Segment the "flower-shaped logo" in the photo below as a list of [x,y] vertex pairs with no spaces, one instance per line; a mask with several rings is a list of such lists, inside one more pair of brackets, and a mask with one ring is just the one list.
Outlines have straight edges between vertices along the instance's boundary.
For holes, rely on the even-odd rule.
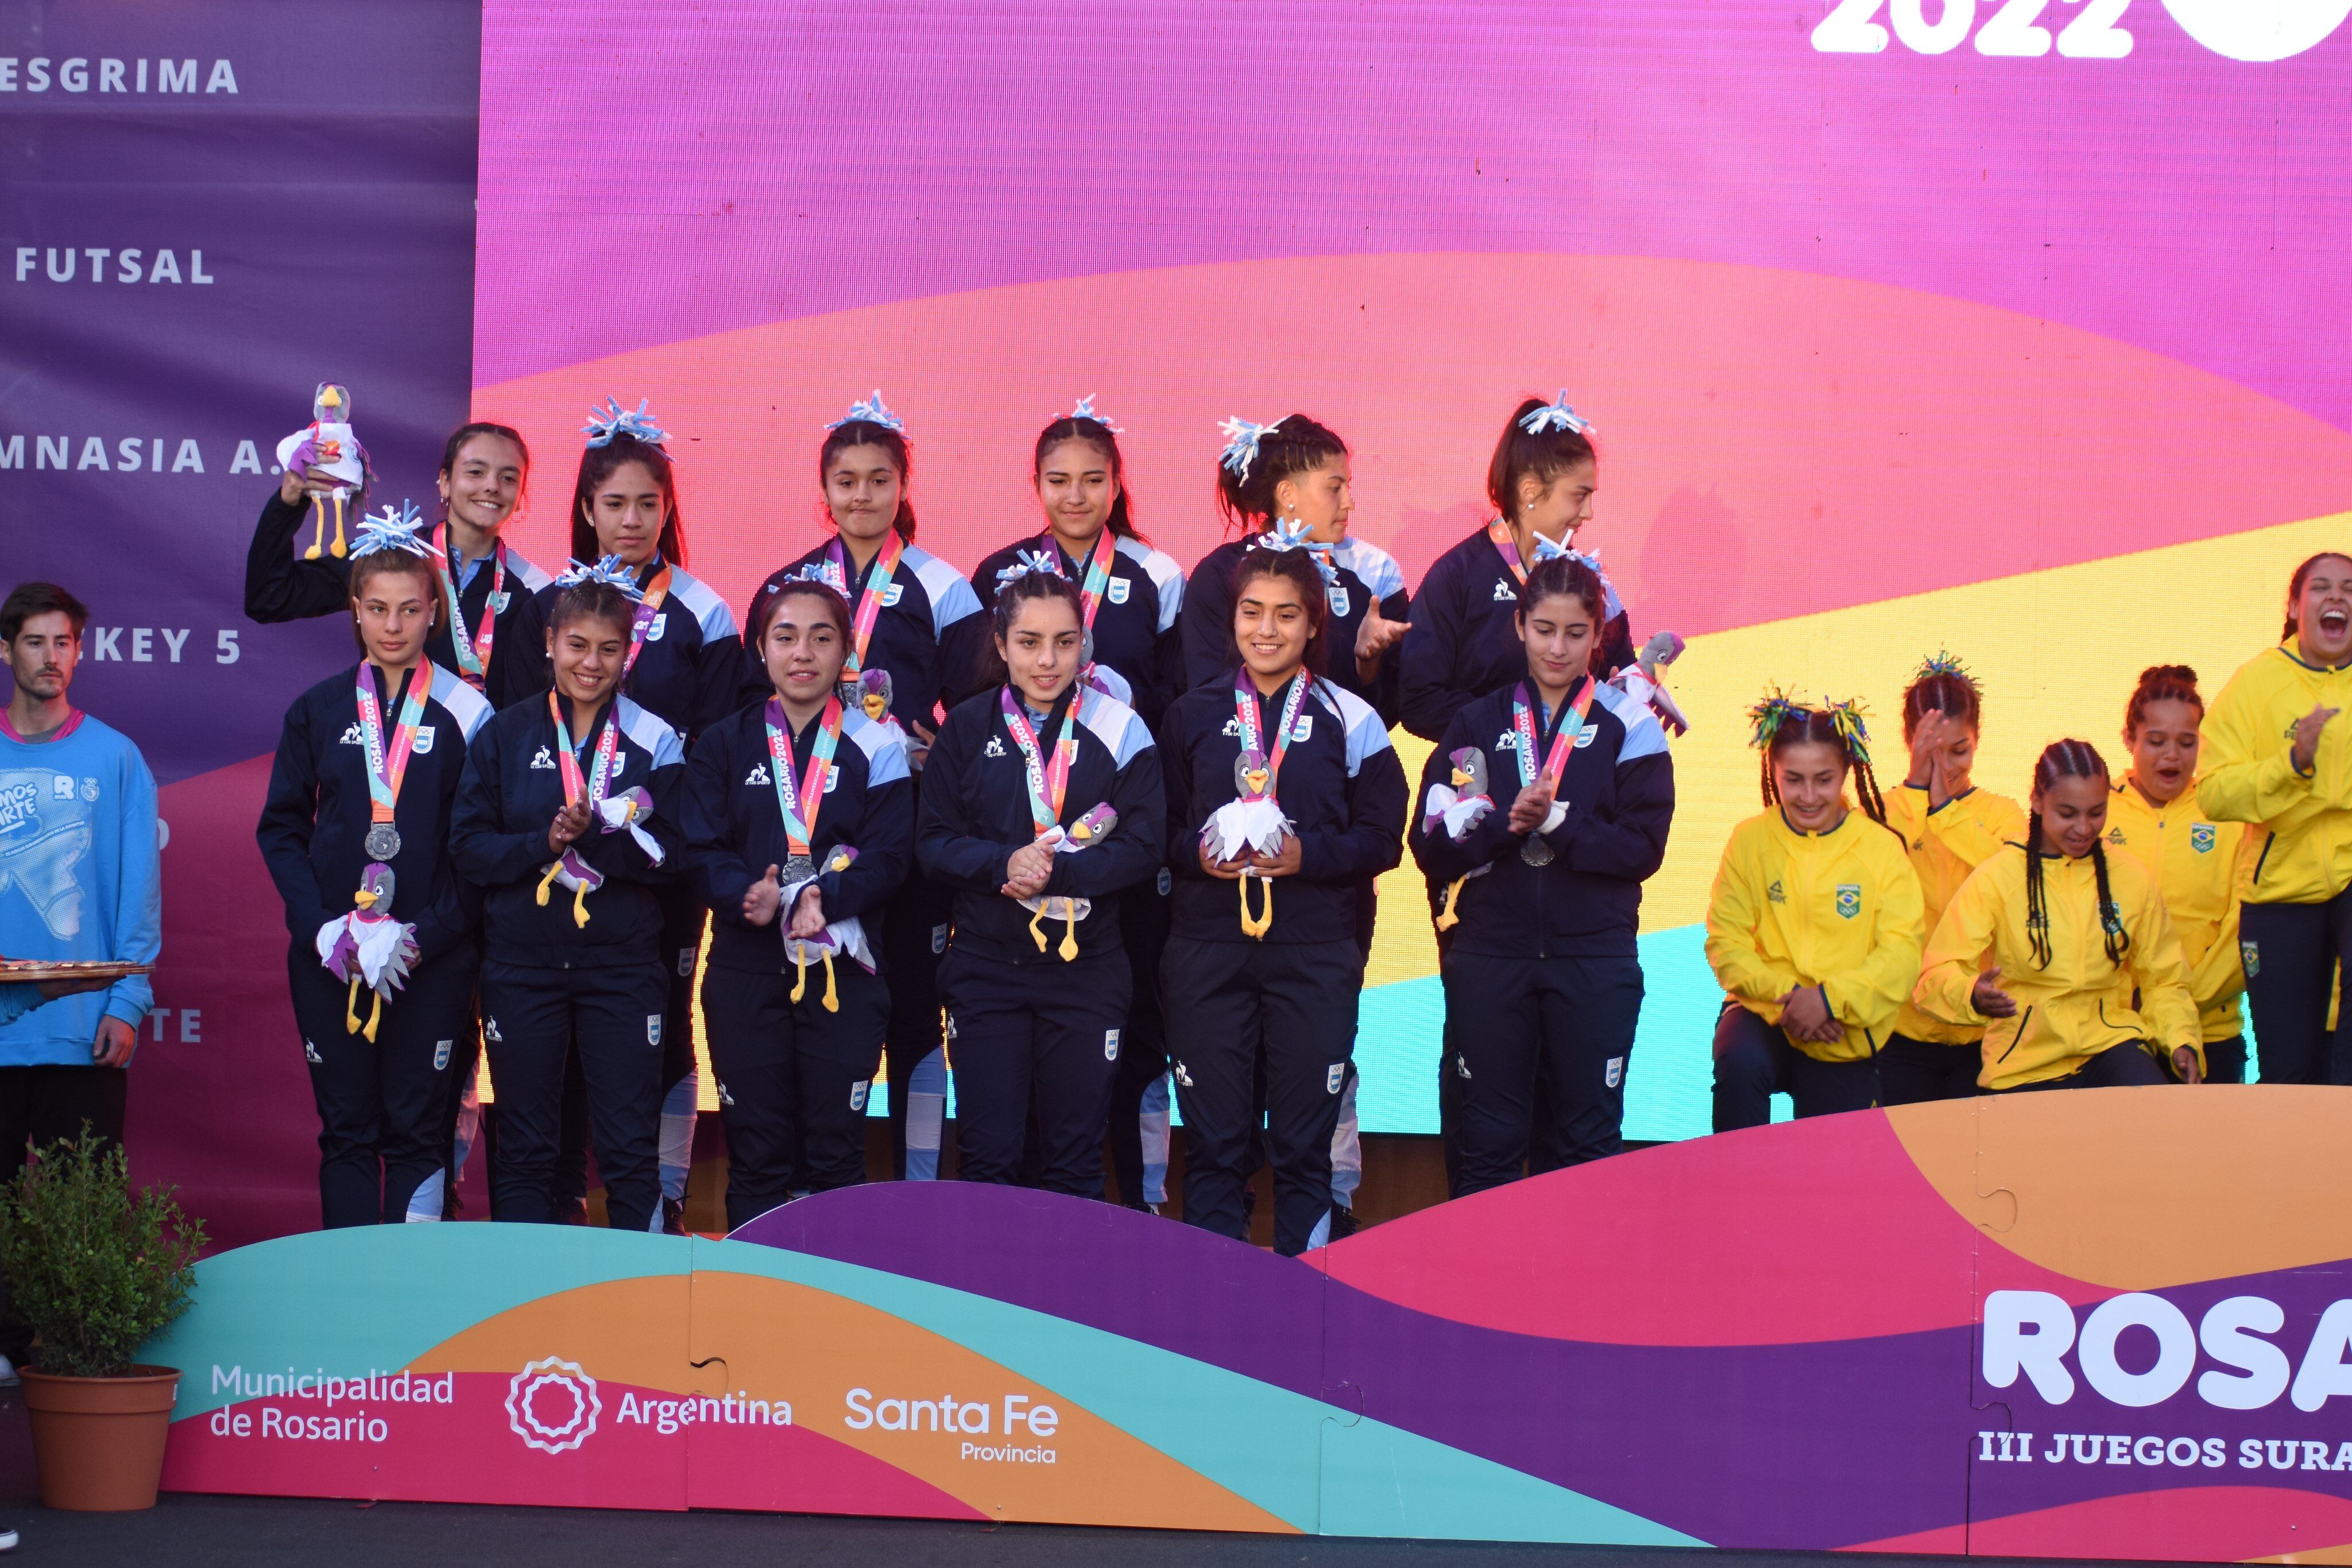
[[594,1430],[602,1408],[595,1381],[578,1364],[552,1356],[529,1364],[512,1378],[506,1405],[511,1428],[529,1447],[551,1455],[578,1448]]

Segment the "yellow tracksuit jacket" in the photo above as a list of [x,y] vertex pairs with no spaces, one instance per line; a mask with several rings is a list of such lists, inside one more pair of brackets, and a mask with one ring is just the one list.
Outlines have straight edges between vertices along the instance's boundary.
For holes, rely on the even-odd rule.
[[1837,828],[1818,835],[1798,831],[1777,808],[1737,826],[1727,846],[1706,916],[1708,960],[1728,997],[1771,1024],[1780,1021],[1780,998],[1800,985],[1821,985],[1844,1034],[1834,1045],[1791,1040],[1796,1049],[1825,1062],[1867,1058],[1883,1046],[1917,977],[1925,930],[1921,891],[1902,841],[1858,810],[1850,810]]
[[[2008,845],[1980,866],[1956,895],[1929,940],[1914,1001],[1930,1015],[1982,1029],[1980,1087],[2000,1089],[2065,1076],[2105,1050],[2148,1044],[2166,1061],[2175,1047],[2189,1046],[2202,1055],[2199,1021],[2180,944],[2148,873],[2129,854],[2108,855],[2110,890],[2129,942],[2120,967],[2110,962],[2104,948],[2093,861],[2045,856],[2042,863],[2051,959],[2046,968],[2035,966],[2027,928],[2026,854],[2021,846]],[[1988,1020],[1972,1007],[1971,992],[1988,957],[2002,970],[2000,985],[2019,1008],[2011,1018]]]
[[[2198,804],[2211,820],[2254,824],[2253,865],[2242,896],[2249,903],[2305,904],[2325,902],[2352,884],[2352,666],[2328,670],[2305,662],[2293,641],[2260,654],[2239,670],[2215,700],[2202,725]],[[2323,729],[2310,774],[2298,772],[2291,758],[2293,726],[2315,706],[2342,706],[2347,712]]]
[[2251,871],[2256,835],[2242,823],[2207,821],[2192,790],[2163,807],[2155,806],[2127,781],[2116,784],[2110,802],[2106,844],[2133,855],[2151,875],[2181,946],[2204,1042],[2223,1040],[2242,1033],[2239,1000],[2245,988],[2239,943],[2240,888]]
[[[1979,866],[2006,843],[2023,840],[2028,818],[2013,800],[1977,788],[1930,812],[1927,789],[1905,785],[1886,792],[1887,822],[1904,840],[1923,895],[1925,925],[1931,934],[1954,896]],[[1951,1045],[1972,1045],[1982,1038],[1982,1025],[1962,1026],[1931,1016],[1906,999],[1895,1022],[1895,1031],[1913,1039]]]

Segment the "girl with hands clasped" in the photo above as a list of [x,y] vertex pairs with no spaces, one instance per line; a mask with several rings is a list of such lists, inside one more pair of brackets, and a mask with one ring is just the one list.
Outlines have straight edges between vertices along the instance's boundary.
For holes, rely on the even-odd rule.
[[[1925,934],[1919,885],[1901,839],[1885,831],[1885,808],[1871,768],[1866,727],[1857,704],[1803,706],[1776,694],[1752,710],[1766,811],[1735,828],[1716,881],[1707,920],[1707,958],[1727,995],[1715,1036],[1714,1129],[1719,1132],[1767,1124],[1773,1092],[1790,1092],[1799,1117],[1866,1108],[1881,1103],[1877,1057],[1916,979]],[[1861,805],[1858,814],[1846,798],[1850,779]]]
[[752,649],[763,659],[774,694],[703,733],[688,763],[685,816],[687,880],[714,915],[701,996],[730,1155],[727,1219],[733,1229],[796,1194],[853,1185],[864,1179],[866,1097],[881,1056],[889,1003],[872,922],[903,879],[913,857],[913,795],[901,732],[842,701],[836,689],[850,635],[847,605],[827,583],[800,580],[763,598],[751,625]]
[[1407,787],[1384,725],[1368,702],[1318,676],[1330,620],[1323,577],[1300,550],[1248,550],[1234,567],[1231,661],[1221,679],[1195,686],[1171,705],[1160,736],[1168,784],[1168,854],[1177,890],[1162,972],[1163,1008],[1187,1146],[1183,1207],[1186,1222],[1240,1240],[1246,1237],[1244,1200],[1262,1061],[1266,1153],[1275,1173],[1275,1249],[1286,1257],[1319,1244],[1331,1221],[1331,1145],[1350,1062],[1366,955],[1359,935],[1361,885],[1398,862]]
[[2132,759],[2126,777],[2112,789],[2105,843],[2137,857],[2153,879],[2182,946],[2200,1015],[2208,1082],[2242,1082],[2245,1051],[2239,1001],[2246,985],[2240,950],[2240,889],[2252,868],[2254,834],[2242,823],[2210,821],[2198,805],[2194,787],[2204,709],[2193,669],[2170,664],[2144,670],[2127,706],[2124,737]]
[[[1886,823],[1904,841],[1921,886],[1925,928],[1932,933],[1949,902],[1975,870],[2004,844],[2023,839],[2026,815],[2011,799],[1975,787],[1972,775],[1981,714],[1981,693],[1977,682],[1957,657],[1941,652],[1924,662],[1904,695],[1904,733],[1911,761],[1904,786],[1886,796]],[[1965,1096],[1975,1092],[1980,1026],[1934,1017],[1906,999],[1878,1056],[1882,1104],[1893,1105]]]
[[[1545,1113],[1568,1165],[1618,1153],[1626,1074],[1643,990],[1635,938],[1643,883],[1662,862],[1674,808],[1674,772],[1663,727],[1645,704],[1601,680],[1597,668],[1609,612],[1600,577],[1581,561],[1552,557],[1529,572],[1516,616],[1524,651],[1521,678],[1457,712],[1425,768],[1412,848],[1433,891],[1439,930],[1451,932],[1440,960],[1447,1007],[1447,1071],[1456,1079],[1458,1160],[1454,1197],[1516,1180],[1528,1157],[1535,1116]],[[1549,1092],[1536,1093],[1540,1071]]]
[[543,699],[509,707],[484,725],[470,747],[454,819],[451,849],[459,870],[483,890],[487,953],[479,983],[484,1040],[498,1092],[499,1147],[492,1190],[494,1219],[551,1222],[566,1060],[576,1051],[612,1227],[661,1230],[665,1218],[657,1155],[670,968],[663,960],[663,889],[677,874],[683,747],[676,728],[619,692],[641,596],[625,569],[583,566],[561,578],[544,644],[555,682]]
[[321,1224],[331,1227],[442,1218],[454,1060],[451,1042],[471,1035],[477,965],[474,911],[450,852],[450,822],[468,743],[491,716],[486,698],[425,653],[437,617],[435,560],[413,507],[364,520],[343,569],[362,660],[302,694],[288,710],[257,838],[288,911],[290,992],[320,1116]]
[[1929,938],[1913,1001],[1928,1014],[1958,1024],[1983,1026],[1979,1086],[1989,1091],[2163,1084],[2167,1067],[2183,1082],[2200,1082],[2203,1064],[2197,1009],[2180,945],[2151,877],[2132,855],[2108,856],[2102,843],[2110,800],[2108,770],[2097,750],[2081,740],[2063,740],[2046,748],[2036,766],[2027,835],[1988,858],[1961,887]]
[[2352,1019],[2342,1016],[2331,1035],[2327,1017],[2337,997],[2339,966],[2352,969],[2352,746],[2338,715],[2352,703],[2352,556],[2326,552],[2302,562],[2290,581],[2284,641],[2245,664],[2221,690],[2203,725],[2198,806],[2217,821],[2249,823],[2252,868],[2243,889],[2240,944],[2263,1082],[2352,1083]]
[[1165,821],[1159,760],[1148,728],[1128,706],[1078,681],[1085,653],[1079,586],[1055,572],[1032,571],[998,590],[992,621],[1004,678],[949,713],[936,738],[919,792],[918,852],[924,868],[955,894],[953,934],[938,974],[946,1002],[963,1179],[1006,1184],[1019,1179],[1033,1107],[1043,1187],[1097,1199],[1103,1193],[1101,1143],[1130,992],[1118,894],[1155,874]]

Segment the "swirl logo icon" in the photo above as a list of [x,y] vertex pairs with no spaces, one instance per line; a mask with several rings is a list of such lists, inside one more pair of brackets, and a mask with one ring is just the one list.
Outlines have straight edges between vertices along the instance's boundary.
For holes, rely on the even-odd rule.
[[594,1430],[602,1409],[596,1382],[578,1364],[552,1355],[526,1364],[512,1379],[506,1403],[511,1428],[530,1448],[552,1455],[578,1448]]
[[2179,25],[2204,47],[2231,59],[2252,62],[2277,61],[2305,52],[2329,37],[2352,12],[2352,0],[2164,0],[2165,7]]

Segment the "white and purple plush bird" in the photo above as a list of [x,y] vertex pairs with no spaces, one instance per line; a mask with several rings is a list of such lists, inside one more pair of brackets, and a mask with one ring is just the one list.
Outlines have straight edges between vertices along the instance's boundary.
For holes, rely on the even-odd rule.
[[[1076,923],[1091,915],[1091,899],[1066,895],[1040,895],[1021,900],[1022,906],[1034,912],[1029,930],[1041,953],[1048,945],[1040,923],[1047,919],[1059,919],[1065,923],[1065,935],[1056,951],[1065,962],[1076,957]],[[1079,852],[1106,842],[1115,831],[1118,813],[1107,802],[1097,804],[1066,830],[1057,825],[1040,838],[1058,854]]]
[[1441,822],[1449,838],[1458,842],[1494,810],[1485,754],[1475,747],[1458,748],[1450,754],[1448,780],[1432,785],[1424,803],[1423,833],[1433,832]]
[[[352,912],[323,924],[315,940],[323,967],[348,985],[346,1022],[348,1032],[362,1033],[372,1043],[375,1040],[384,1002],[403,987],[419,955],[413,927],[388,914],[395,885],[394,873],[384,863],[372,862],[365,867]],[[371,1015],[363,1027],[356,1013],[356,998],[362,984],[375,995]]]
[[648,790],[640,785],[607,797],[596,807],[603,834],[610,834],[625,831],[630,834],[653,865],[661,865],[666,858],[664,849],[638,824],[652,816],[653,801]]
[[1661,671],[1679,658],[1686,646],[1683,638],[1669,630],[1654,633],[1637,653],[1635,664],[1619,672],[1610,682],[1653,709],[1662,723],[1675,735],[1687,734],[1689,723],[1663,683]]
[[[1230,863],[1249,852],[1276,857],[1293,827],[1272,795],[1273,771],[1264,753],[1255,747],[1244,747],[1234,766],[1238,798],[1219,807],[1203,826],[1200,841],[1214,861]],[[1253,880],[1265,881],[1246,869],[1238,881],[1244,933],[1262,941],[1272,924],[1272,884],[1265,883],[1263,915],[1253,915],[1250,911],[1249,884]]]
[[[779,903],[780,920],[787,956],[795,965],[796,979],[789,998],[797,1003],[805,993],[806,969],[811,963],[821,963],[827,981],[822,1005],[829,1013],[840,1010],[834,961],[836,955],[853,960],[871,975],[877,967],[870,943],[857,916],[830,922],[814,937],[802,938],[791,935],[791,912],[803,891],[816,882],[814,873],[782,889]],[[836,873],[847,869],[859,853],[853,846],[838,845],[831,852],[823,869]]]
[[547,866],[536,892],[536,902],[542,906],[548,904],[551,885],[560,885],[572,891],[573,895],[572,912],[576,925],[584,927],[592,918],[585,906],[586,895],[603,886],[605,878],[582,857],[575,847],[567,846],[562,854]]
[[[281,440],[276,451],[279,469],[289,472],[316,471],[340,481],[329,496],[313,496],[311,512],[316,530],[313,543],[304,551],[304,559],[314,559],[328,552],[338,559],[345,557],[344,510],[353,493],[365,489],[370,474],[367,455],[354,434],[350,422],[352,402],[349,389],[335,383],[320,383],[314,393],[314,422]],[[326,501],[331,499],[335,517],[335,537],[331,548],[325,542]]]

